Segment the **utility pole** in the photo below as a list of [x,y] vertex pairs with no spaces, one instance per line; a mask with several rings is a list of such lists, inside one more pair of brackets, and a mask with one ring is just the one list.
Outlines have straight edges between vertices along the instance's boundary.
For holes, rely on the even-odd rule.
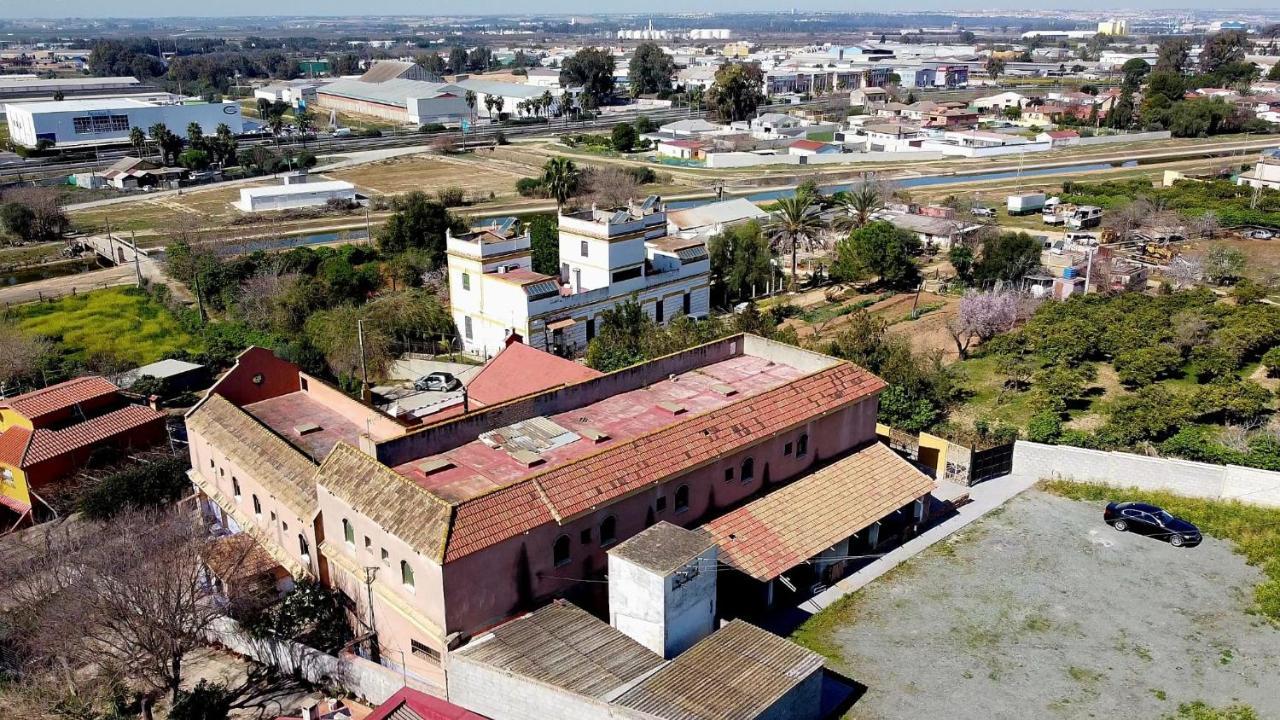
[[140,259],[136,239],[136,232],[131,229],[131,243],[133,247],[135,271],[137,283],[137,287],[141,288],[143,284],[142,276],[140,268]]
[[365,567],[365,581],[367,590],[368,606],[369,641],[369,648],[370,660],[375,663],[380,663],[380,651],[374,619],[373,592],[372,584],[378,568],[376,567]]
[[361,400],[367,403],[369,399],[369,387],[363,329],[363,325],[364,319],[357,319],[358,340],[360,355],[360,362],[362,377]]

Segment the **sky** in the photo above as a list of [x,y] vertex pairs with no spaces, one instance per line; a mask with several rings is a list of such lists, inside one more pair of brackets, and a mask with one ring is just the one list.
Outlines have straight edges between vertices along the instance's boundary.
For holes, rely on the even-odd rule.
[[[147,0],[42,0],[36,3],[17,0],[0,0],[0,18],[38,17],[97,17],[142,18],[198,16],[315,15],[387,14],[430,15],[464,11],[476,14],[492,14],[518,12],[566,13],[649,12],[724,12],[790,9],[791,5],[771,0],[678,0],[595,0],[589,4],[580,0],[539,0],[526,4],[503,0],[474,0],[461,4],[412,0],[366,0],[356,3],[346,0]],[[894,10],[935,10],[940,11],[1063,8],[1066,15],[1070,9],[1106,9],[1118,6],[1115,0],[900,0],[892,5]],[[1201,0],[1123,0],[1122,7],[1137,9],[1162,9],[1174,5],[1184,8],[1212,9],[1227,6],[1242,9],[1275,8],[1275,0],[1231,0],[1227,3],[1213,3]],[[793,5],[798,10],[876,11],[875,3],[852,3],[847,0],[800,0]]]

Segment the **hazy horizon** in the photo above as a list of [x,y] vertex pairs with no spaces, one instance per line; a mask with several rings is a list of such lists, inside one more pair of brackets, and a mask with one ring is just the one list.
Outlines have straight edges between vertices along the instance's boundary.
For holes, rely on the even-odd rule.
[[[609,0],[584,13],[582,3],[571,0],[549,0],[513,13],[511,3],[498,0],[475,0],[454,13],[439,7],[425,7],[423,2],[412,0],[371,0],[360,5],[360,12],[353,13],[353,5],[345,0],[291,0],[267,5],[271,11],[266,11],[262,0],[223,0],[215,5],[191,0],[121,0],[115,3],[104,3],[99,0],[46,0],[34,14],[32,5],[10,1],[1,4],[0,19],[144,19],[218,18],[291,16],[326,17],[353,17],[363,15],[402,15],[406,16],[562,14],[569,15],[707,13],[813,11],[862,13],[879,11],[868,7],[853,7],[839,0],[816,0],[781,6],[765,0],[704,0],[692,3],[682,0],[652,0],[642,6],[617,0]],[[1071,11],[1135,10],[1140,11],[1163,10],[1172,16],[1185,11],[1249,12],[1276,8],[1275,0],[1234,0],[1231,8],[1214,8],[1210,5],[1170,8],[1161,0],[1129,0],[1121,9],[1106,0],[1080,0],[1066,7],[1062,1],[1022,2],[1015,0],[906,0],[895,4],[895,12],[935,11],[940,13],[986,11],[1009,12],[1033,10],[1060,10],[1069,17]]]

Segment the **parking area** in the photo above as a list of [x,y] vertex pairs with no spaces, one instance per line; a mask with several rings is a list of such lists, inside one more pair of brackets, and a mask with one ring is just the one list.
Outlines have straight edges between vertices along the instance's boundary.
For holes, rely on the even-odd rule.
[[1247,705],[1261,717],[1280,717],[1280,629],[1248,611],[1262,573],[1234,552],[1231,543],[1208,536],[1198,548],[1179,550],[1152,538],[1116,532],[1101,521],[1101,505],[1063,498],[1033,489],[828,609],[795,636],[831,658],[828,666],[867,688],[848,713],[850,718],[1074,718],[1111,716],[1161,718],[1176,712],[1179,704],[1202,701],[1211,706]]
[[483,368],[479,365],[442,361],[407,355],[392,363],[388,373],[388,383],[373,388],[373,393],[381,400],[380,409],[398,415],[404,413],[426,415],[461,401],[461,390],[443,391],[417,390],[414,386],[414,381],[434,373],[446,373],[452,375],[464,386]]

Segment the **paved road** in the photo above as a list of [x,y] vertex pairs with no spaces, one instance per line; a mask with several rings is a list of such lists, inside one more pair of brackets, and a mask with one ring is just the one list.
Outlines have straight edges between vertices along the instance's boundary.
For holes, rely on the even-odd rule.
[[[103,289],[111,286],[134,285],[137,281],[137,271],[131,263],[67,276],[52,278],[9,286],[0,287],[0,305],[6,306],[23,304],[51,298]],[[177,297],[193,300],[185,287],[165,276],[159,264],[154,259],[145,259],[138,264],[144,279],[153,282],[167,282]]]

